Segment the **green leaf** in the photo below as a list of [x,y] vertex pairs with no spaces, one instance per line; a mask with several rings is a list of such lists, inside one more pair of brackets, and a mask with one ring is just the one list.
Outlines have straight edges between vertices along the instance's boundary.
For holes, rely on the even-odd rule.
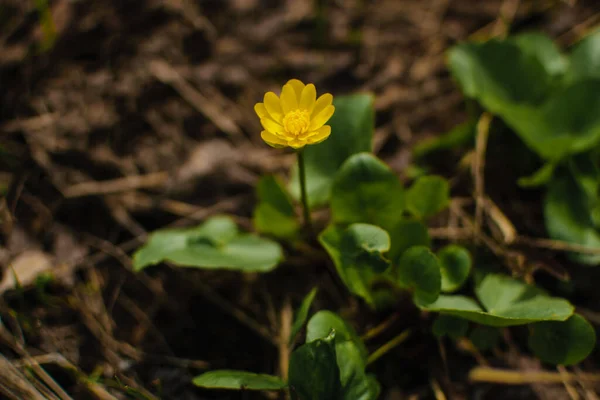
[[525,188],[531,188],[546,185],[552,178],[554,174],[556,167],[556,163],[550,162],[546,163],[539,169],[531,175],[519,178],[518,185]]
[[501,330],[497,328],[486,326],[476,326],[472,331],[469,336],[469,338],[475,347],[482,351],[488,350],[496,346],[501,336]]
[[569,302],[563,299],[550,297],[539,289],[507,276],[498,274],[487,274],[476,287],[476,293],[485,310],[474,300],[465,296],[453,295],[441,295],[433,304],[417,304],[423,309],[461,317],[485,325],[500,327],[519,325],[543,321],[563,321],[567,319],[573,314],[574,308]]
[[354,341],[344,341],[342,342],[336,342],[335,348],[336,348],[337,363],[340,370],[340,377],[342,388],[340,399],[347,400],[377,400],[380,392],[380,386],[375,377],[365,373],[366,364],[359,346]]
[[595,346],[596,340],[595,330],[584,318],[577,314],[575,314],[566,321],[562,322],[542,322],[532,325],[532,332],[529,338],[529,346],[536,356],[545,362],[554,364],[569,365],[576,364],[583,360],[591,353]]
[[424,219],[433,216],[447,207],[450,199],[449,192],[449,184],[447,180],[441,177],[432,175],[421,177],[407,190],[407,209],[414,215],[419,218]]
[[467,96],[477,99],[486,109],[502,118],[520,137],[531,149],[547,160],[558,160],[568,155],[587,150],[600,141],[600,98],[596,95],[600,89],[600,79],[586,79],[559,86],[556,77],[549,75],[548,67],[543,64],[544,59],[548,54],[540,49],[536,52],[520,48],[519,44],[510,40],[502,42],[494,40],[483,44],[462,44],[452,49],[449,58],[451,70]]
[[332,330],[336,331],[335,339],[336,343],[341,343],[347,341],[353,342],[358,348],[363,363],[366,363],[367,357],[368,355],[367,350],[362,341],[354,329],[344,320],[336,314],[327,310],[323,310],[316,313],[309,321],[307,325],[306,342],[310,342],[327,337]]
[[471,143],[475,134],[476,121],[472,119],[456,126],[450,131],[444,134],[427,139],[420,142],[415,145],[412,150],[414,159],[419,159],[436,152],[443,150],[449,150]]
[[208,372],[196,377],[193,381],[194,385],[204,388],[211,389],[246,390],[261,390],[276,391],[285,389],[287,386],[286,382],[275,376],[263,374],[258,374],[244,371],[226,370],[217,370]]
[[254,225],[258,232],[271,235],[282,238],[289,238],[294,236],[297,232],[299,228],[299,224],[295,214],[293,205],[287,193],[274,176],[265,176],[260,179],[257,185],[257,194],[259,202],[254,212]]
[[[556,176],[550,183],[544,201],[544,216],[546,228],[551,238],[590,247],[600,248],[600,234],[597,230],[589,208],[589,204],[584,193],[570,176]],[[570,253],[569,257],[577,262],[585,264],[596,265],[600,264],[600,255],[576,253]]]
[[235,223],[231,218],[224,216],[214,216],[201,225],[193,228],[183,229],[168,229],[157,231],[151,234],[147,243],[135,252],[133,259],[134,270],[138,271],[148,266],[157,264],[164,261],[168,261],[180,266],[210,269],[228,269],[249,272],[266,272],[272,270],[283,259],[282,248],[275,242],[249,234],[240,234]]
[[430,247],[431,243],[427,227],[420,221],[416,219],[403,218],[395,223],[393,226],[388,229],[391,241],[391,245],[389,253],[389,258],[393,264],[397,264],[405,251],[414,246],[421,246]]
[[548,76],[559,76],[565,73],[569,64],[568,63],[568,59],[562,54],[558,48],[550,38],[542,34],[536,33],[528,33],[515,36],[512,40],[515,42],[522,52],[540,61]]
[[295,338],[298,333],[302,328],[308,317],[308,314],[310,310],[310,307],[317,293],[318,290],[315,286],[303,300],[296,314],[296,316],[292,325],[289,343],[292,344]]
[[441,275],[439,262],[437,258],[427,247],[421,246],[416,246],[409,249],[402,255],[398,264],[393,270],[392,274],[397,278],[397,282],[401,287],[414,289],[414,298],[416,303],[421,304],[427,304],[435,302],[439,295],[441,288]]
[[335,225],[331,225],[319,235],[319,240],[332,259],[341,279],[351,292],[363,298],[369,305],[374,306],[375,304],[371,289],[372,280],[388,268],[389,261],[384,258],[383,253],[389,250],[390,240],[387,232],[376,226],[358,223],[345,228]]
[[[332,132],[329,138],[320,144],[308,146],[304,151],[306,170],[308,200],[311,207],[325,205],[329,200],[334,177],[340,167],[348,157],[360,152],[372,152],[372,141],[374,129],[374,119],[373,96],[365,94],[355,94],[357,95],[335,97],[333,103],[336,109],[334,114],[328,123],[332,127]],[[300,198],[300,191],[297,165],[292,172],[290,186],[290,191],[296,200]]]
[[291,355],[289,366],[289,382],[290,390],[302,400],[315,400],[334,399],[338,398],[341,389],[340,378],[340,372],[337,363],[334,342],[335,333],[332,332],[329,336],[324,339],[318,339],[297,348]]
[[440,262],[442,283],[440,288],[444,292],[452,292],[458,290],[464,283],[468,277],[471,270],[472,264],[470,253],[463,247],[456,245],[448,245],[439,251],[437,255]]
[[566,78],[567,82],[575,82],[590,79],[600,79],[600,30],[597,30],[585,38],[577,45],[570,58],[570,63]]
[[331,330],[335,330],[335,344],[337,363],[339,367],[342,388],[340,398],[346,400],[374,400],[378,398],[380,387],[376,379],[365,373],[366,363],[368,355],[366,347],[353,328],[345,321],[335,313],[328,311],[320,311],[313,316],[308,323],[307,330],[307,343],[326,337]]
[[361,153],[352,156],[343,164],[335,178],[332,189],[331,208],[333,221],[337,223],[346,223],[363,222],[385,227],[389,225],[389,221],[395,221],[401,217],[405,202],[403,186],[396,175],[389,167],[372,154],[366,153]]
[[462,318],[457,317],[449,315],[442,314],[437,317],[432,327],[432,332],[436,337],[440,338],[444,336],[447,336],[455,340],[465,336],[467,332],[469,326],[468,321]]

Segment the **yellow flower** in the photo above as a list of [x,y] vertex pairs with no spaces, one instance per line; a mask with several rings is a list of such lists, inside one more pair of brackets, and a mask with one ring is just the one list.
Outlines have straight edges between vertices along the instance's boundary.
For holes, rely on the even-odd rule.
[[324,124],[331,118],[335,109],[332,104],[333,96],[329,93],[321,95],[317,100],[315,87],[312,83],[307,85],[296,79],[291,79],[283,86],[280,98],[273,91],[265,94],[263,103],[257,103],[254,108],[264,129],[261,133],[262,139],[272,147],[284,147],[289,146],[295,149],[301,148],[308,144],[317,144],[328,138],[331,132],[331,127]]

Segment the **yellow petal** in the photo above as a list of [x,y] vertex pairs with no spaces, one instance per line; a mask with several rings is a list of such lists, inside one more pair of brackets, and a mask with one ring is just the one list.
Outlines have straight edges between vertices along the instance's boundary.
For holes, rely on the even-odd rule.
[[295,91],[292,85],[288,84],[283,86],[282,92],[280,97],[281,105],[282,110],[284,115],[294,110],[298,109],[298,99],[296,95]]
[[309,127],[309,131],[313,131],[318,129],[324,125],[331,117],[335,111],[335,107],[333,105],[329,105],[322,111],[318,114],[314,115],[311,119],[311,122]]
[[307,139],[308,144],[315,144],[319,143],[323,141],[329,137],[331,133],[331,127],[328,125],[324,125],[315,132],[311,132],[314,134],[310,136]]
[[307,142],[305,141],[307,140],[303,140],[295,138],[289,141],[288,141],[287,145],[295,149],[297,149],[305,146]]
[[300,108],[308,110],[309,113],[311,113],[315,105],[316,99],[316,89],[314,84],[309,84],[304,87],[301,94],[299,106]]
[[293,87],[296,94],[297,99],[300,99],[301,95],[302,92],[305,86],[305,84],[301,81],[297,79],[291,79],[285,84],[289,84]]
[[325,109],[328,106],[332,104],[333,97],[331,94],[327,93],[322,95],[316,100],[316,103],[311,116],[315,116]]
[[281,139],[266,130],[261,132],[261,138],[269,145],[273,147],[278,148],[284,147],[288,144],[285,140]]
[[279,97],[273,92],[267,92],[264,97],[264,104],[267,111],[273,120],[277,122],[282,122],[283,116],[281,108],[280,101]]
[[260,122],[264,129],[272,133],[273,134],[281,134],[285,133],[283,126],[282,126],[276,122],[269,118],[261,118]]
[[254,110],[259,117],[260,119],[267,117],[268,113],[264,104],[265,103],[256,103],[254,107]]

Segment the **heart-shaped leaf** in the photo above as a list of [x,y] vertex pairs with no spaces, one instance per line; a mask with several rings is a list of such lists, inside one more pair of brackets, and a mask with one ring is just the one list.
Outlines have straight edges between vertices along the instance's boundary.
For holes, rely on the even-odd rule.
[[244,371],[226,370],[218,370],[205,373],[193,379],[194,385],[204,388],[211,389],[246,390],[254,390],[277,391],[287,388],[287,383],[275,376],[263,374],[258,374]]
[[317,288],[313,288],[309,293],[303,300],[297,312],[296,311],[296,316],[292,325],[289,343],[292,344],[295,338],[298,333],[302,328],[307,319],[310,307],[316,295],[318,290]]
[[440,293],[441,287],[441,275],[439,262],[437,258],[427,247],[421,246],[415,246],[405,251],[401,257],[398,265],[394,266],[392,273],[400,287],[408,288],[414,290],[414,301],[419,304],[427,304],[435,302]]
[[397,264],[405,251],[414,246],[421,246],[430,247],[431,243],[427,226],[417,219],[403,218],[392,225],[388,230],[389,236],[390,234],[391,244],[389,254],[389,258],[393,264]]
[[290,198],[285,190],[273,176],[265,176],[260,179],[257,185],[258,206],[255,208],[253,221],[257,231],[266,234],[270,234],[277,237],[285,238],[289,238],[294,236],[298,230],[299,224],[295,214],[293,205]]
[[193,228],[183,229],[166,229],[152,233],[147,243],[135,252],[133,259],[134,269],[138,271],[144,268],[164,261],[168,261],[180,266],[210,269],[228,269],[249,272],[266,272],[272,270],[283,259],[282,248],[275,242],[250,234],[240,234],[234,220],[225,216],[217,216],[211,218],[201,225]]
[[545,362],[556,364],[568,365],[577,364],[588,356],[594,348],[596,341],[595,329],[582,317],[577,314],[575,314],[567,320],[563,322],[540,322],[531,326],[532,332],[529,339],[529,346],[536,356]]
[[390,221],[397,221],[402,215],[405,201],[404,190],[399,178],[390,170],[388,166],[370,153],[361,153],[349,157],[341,167],[335,178],[332,189],[331,208],[333,221],[337,223],[349,223],[360,222],[373,224],[379,226],[386,227],[390,225]]
[[340,378],[340,372],[337,363],[334,342],[335,333],[333,331],[330,335],[323,339],[318,339],[298,347],[291,355],[289,366],[289,383],[290,389],[294,397],[303,400],[313,400],[334,399],[338,398],[341,389]]
[[519,325],[543,321],[563,321],[567,319],[573,314],[574,308],[569,302],[563,299],[550,297],[541,290],[517,280],[500,274],[488,274],[479,283],[475,289],[479,299],[486,309],[485,310],[473,299],[459,295],[441,295],[433,304],[417,304],[423,309],[461,317],[485,325],[500,327]]
[[448,206],[449,200],[449,185],[447,180],[438,176],[429,175],[418,178],[414,184],[407,190],[407,208],[415,217],[423,219],[428,218],[438,213]]
[[577,76],[583,75],[586,79],[572,79],[562,83],[556,76],[563,70],[562,61],[548,45],[540,45],[539,40],[533,40],[529,37],[524,39],[512,39],[501,42],[494,40],[481,44],[462,44],[452,49],[449,56],[451,70],[467,96],[477,99],[485,108],[501,117],[521,138],[534,151],[547,160],[559,160],[568,155],[584,151],[596,145],[600,140],[600,98],[596,95],[600,89],[600,79],[586,72],[572,73]]
[[[555,239],[590,247],[600,248],[600,234],[596,228],[588,200],[582,189],[578,186],[573,178],[567,175],[556,176],[549,184],[544,201],[544,215],[546,228],[550,236]],[[577,253],[570,253],[569,257],[575,261],[586,264],[595,265],[600,264],[600,255]]]
[[472,266],[472,262],[470,254],[465,248],[457,245],[448,245],[439,251],[437,255],[440,262],[442,283],[441,290],[444,292],[453,292],[457,290],[461,287],[468,277]]
[[388,268],[389,261],[384,258],[383,253],[388,251],[390,246],[390,240],[387,232],[376,226],[367,224],[357,223],[345,228],[335,225],[331,225],[319,235],[319,240],[332,259],[340,277],[351,292],[363,298],[369,305],[374,306],[375,302],[371,289],[372,280]]
[[[324,205],[329,201],[333,180],[338,170],[347,158],[356,153],[372,151],[372,141],[374,129],[374,119],[373,96],[365,94],[355,94],[357,95],[335,97],[333,103],[336,109],[334,114],[328,123],[332,127],[332,132],[329,138],[323,142],[316,145],[307,146],[304,155],[306,167],[307,189],[308,200],[311,207]],[[290,186],[290,191],[296,199],[300,199],[300,191],[297,165],[292,172]]]
[[333,329],[336,333],[335,338],[337,344],[345,341],[351,341],[358,347],[361,359],[366,363],[367,357],[367,350],[362,341],[354,329],[343,319],[331,311],[321,310],[311,317],[307,325],[306,342],[310,342],[327,337]]

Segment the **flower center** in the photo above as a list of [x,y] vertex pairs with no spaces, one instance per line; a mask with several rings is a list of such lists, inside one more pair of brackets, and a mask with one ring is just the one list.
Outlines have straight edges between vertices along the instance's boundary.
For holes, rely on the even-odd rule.
[[303,109],[299,109],[287,113],[283,119],[283,126],[287,132],[296,136],[307,131],[310,123],[310,115],[308,111]]

